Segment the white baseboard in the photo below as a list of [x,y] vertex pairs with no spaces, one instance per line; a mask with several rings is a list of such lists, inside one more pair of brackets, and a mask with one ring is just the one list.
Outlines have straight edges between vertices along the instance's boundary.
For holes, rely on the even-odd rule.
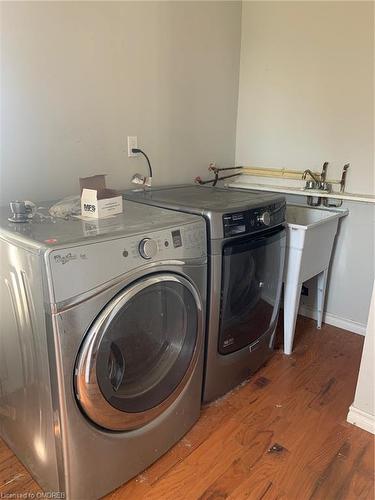
[[357,426],[364,430],[373,434],[375,434],[375,416],[363,411],[358,409],[351,405],[348,412],[347,421],[352,424]]
[[[323,322],[349,331],[358,334],[365,336],[366,330],[367,325],[356,322],[348,319],[342,318],[331,313],[325,312],[323,315]],[[317,320],[317,311],[309,306],[304,305],[300,305],[299,309],[299,313],[303,316],[311,318]]]

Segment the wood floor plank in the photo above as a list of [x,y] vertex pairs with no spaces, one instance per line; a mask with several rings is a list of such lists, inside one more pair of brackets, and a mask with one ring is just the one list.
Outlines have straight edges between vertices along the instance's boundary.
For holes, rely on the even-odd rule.
[[[225,498],[233,500],[366,500],[374,498],[374,440],[372,435],[345,422],[348,409],[353,400],[363,341],[362,337],[328,325],[317,331],[314,320],[298,317],[295,350],[291,356],[285,356],[281,350],[280,337],[276,353],[258,373],[222,398],[204,407],[200,419],[184,438],[148,469],[106,497],[112,500],[217,500]],[[0,494],[22,494],[41,490],[6,446],[0,442]]]
[[178,464],[172,469],[157,484],[158,486],[146,497],[151,500],[163,498],[178,498],[181,492],[185,492],[185,498],[198,498],[204,493],[207,484],[214,482],[231,464],[234,459],[240,456],[241,452],[241,445],[236,438],[236,434],[238,430],[238,423],[232,419],[228,419],[221,427],[213,431],[206,441],[191,453],[185,460]]
[[363,443],[359,446],[354,446],[349,440],[343,442],[322,473],[319,477],[314,486],[311,496],[311,500],[321,500],[329,498],[333,498],[342,499],[346,498],[353,480],[353,476],[357,473],[359,463],[362,459],[367,447],[371,445]]

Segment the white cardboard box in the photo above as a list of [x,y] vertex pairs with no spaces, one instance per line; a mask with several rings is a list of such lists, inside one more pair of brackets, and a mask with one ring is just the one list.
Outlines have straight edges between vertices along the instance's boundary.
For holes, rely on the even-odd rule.
[[96,219],[103,218],[122,213],[123,209],[123,203],[122,196],[117,194],[116,192],[105,187],[105,175],[99,175],[80,179],[81,191],[81,211],[83,217]]

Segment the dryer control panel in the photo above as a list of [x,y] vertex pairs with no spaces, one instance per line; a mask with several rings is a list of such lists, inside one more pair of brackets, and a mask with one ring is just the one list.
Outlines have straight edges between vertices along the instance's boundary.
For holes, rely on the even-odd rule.
[[50,286],[55,303],[59,303],[100,286],[125,273],[131,272],[148,265],[156,267],[165,263],[184,264],[192,260],[196,261],[205,262],[207,257],[206,226],[202,218],[201,221],[150,233],[101,241],[96,241],[83,245],[74,246],[67,248],[53,249],[47,254]]

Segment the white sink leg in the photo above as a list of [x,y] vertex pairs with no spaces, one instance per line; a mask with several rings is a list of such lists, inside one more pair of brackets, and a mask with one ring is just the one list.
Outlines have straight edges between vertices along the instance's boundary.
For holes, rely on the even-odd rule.
[[292,280],[288,280],[285,284],[284,295],[284,353],[288,355],[292,354],[293,347],[294,335],[299,305],[302,286],[302,283],[297,283]]
[[317,326],[319,330],[322,324],[322,320],[324,308],[325,296],[326,287],[328,272],[328,267],[318,275],[317,282]]

